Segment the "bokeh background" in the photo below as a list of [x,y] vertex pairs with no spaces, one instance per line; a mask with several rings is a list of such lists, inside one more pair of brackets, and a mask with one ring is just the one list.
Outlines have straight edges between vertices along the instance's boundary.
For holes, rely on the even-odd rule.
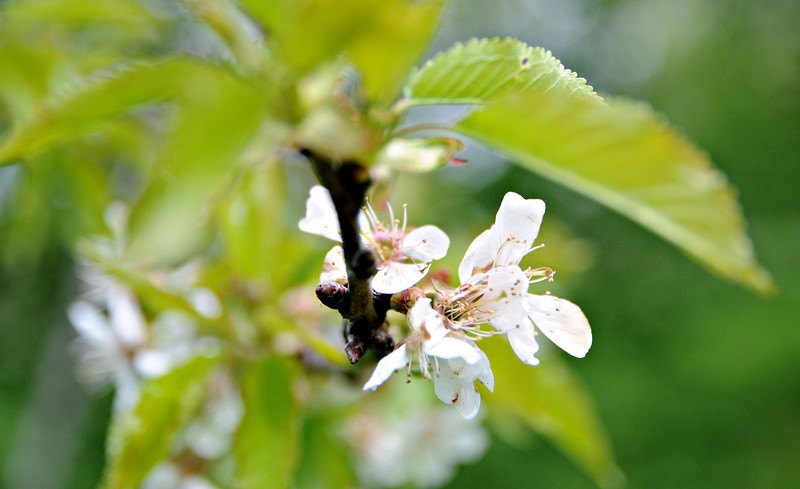
[[[586,0],[459,0],[450,3],[430,53],[472,37],[513,36],[547,49],[602,93],[647,100],[708,152],[737,188],[757,254],[780,288],[775,297],[761,297],[713,277],[671,247],[630,222],[580,196],[505,164],[502,157],[471,149],[466,167],[442,169],[432,177],[403,177],[396,187],[400,197],[413,202],[420,222],[433,222],[451,230],[463,225],[465,237],[487,225],[504,193],[509,190],[548,201],[547,225],[561,230],[574,262],[559,261],[559,250],[544,248],[541,263],[557,262],[559,283],[592,320],[595,341],[590,354],[584,360],[566,359],[592,394],[630,488],[642,488],[784,488],[800,483],[800,258],[800,36],[800,3],[796,1],[688,0],[639,0],[594,2]],[[88,397],[74,383],[67,344],[72,334],[63,311],[76,288],[70,254],[60,241],[45,242],[39,261],[9,266],[16,258],[6,254],[0,278],[0,484],[12,482],[23,488],[92,488],[102,471],[102,450],[112,399]],[[496,439],[482,461],[462,468],[449,487],[550,487],[593,488],[593,482],[551,445],[532,436]],[[60,222],[27,222],[26,232],[46,235]],[[303,197],[299,197],[289,212],[301,213]],[[3,185],[7,178],[0,178],[0,206],[5,204]]]

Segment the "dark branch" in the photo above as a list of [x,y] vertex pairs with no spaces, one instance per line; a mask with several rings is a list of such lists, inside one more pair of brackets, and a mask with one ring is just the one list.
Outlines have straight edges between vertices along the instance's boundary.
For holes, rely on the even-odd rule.
[[[351,363],[358,363],[370,346],[382,352],[391,350],[393,344],[390,337],[382,330],[389,304],[388,297],[373,294],[371,279],[377,270],[376,258],[371,250],[363,246],[360,236],[358,224],[358,217],[371,182],[367,168],[354,162],[337,162],[304,148],[301,153],[309,160],[319,181],[329,191],[336,210],[340,228],[345,262],[347,268],[348,284],[346,292],[336,291],[342,296],[335,306],[346,321],[345,332],[346,343],[345,350]],[[318,295],[322,292],[318,286]]]

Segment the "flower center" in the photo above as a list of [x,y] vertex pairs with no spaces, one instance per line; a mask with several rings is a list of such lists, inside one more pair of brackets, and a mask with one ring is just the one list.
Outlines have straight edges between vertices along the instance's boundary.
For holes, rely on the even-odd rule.
[[388,231],[379,223],[380,227],[370,233],[366,237],[368,245],[373,250],[378,257],[379,263],[384,264],[390,261],[401,261],[405,259],[405,255],[401,250],[402,244],[404,237],[404,233],[399,230]]

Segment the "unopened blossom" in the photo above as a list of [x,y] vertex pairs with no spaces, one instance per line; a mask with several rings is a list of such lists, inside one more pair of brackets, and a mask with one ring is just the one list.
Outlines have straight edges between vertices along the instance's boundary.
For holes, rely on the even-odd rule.
[[432,308],[430,298],[421,298],[415,303],[408,315],[411,328],[411,333],[394,351],[379,361],[374,372],[363,388],[365,390],[374,390],[393,374],[401,370],[406,370],[409,380],[415,360],[423,377],[434,381],[437,395],[443,402],[454,405],[462,416],[469,418],[474,417],[480,405],[480,397],[474,385],[475,380],[493,390],[493,377],[488,360],[481,350],[460,331],[451,330],[445,326],[442,314]]
[[[363,244],[375,253],[378,271],[372,281],[372,287],[376,292],[390,294],[402,291],[414,285],[426,275],[432,261],[445,257],[449,244],[449,237],[436,226],[428,225],[411,230],[407,228],[405,208],[402,222],[394,217],[391,207],[389,207],[390,221],[387,225],[381,221],[371,207],[367,206],[359,216],[360,231]],[[318,185],[311,188],[306,205],[306,215],[298,224],[301,230],[341,242],[341,234],[335,209],[329,193],[324,187]],[[336,262],[337,268],[345,262]],[[340,277],[341,269],[335,271]]]
[[[527,293],[529,284],[552,279],[554,272],[546,267],[522,270],[519,265],[522,258],[538,247],[533,246],[545,212],[545,203],[537,199],[526,199],[510,191],[505,196],[497,213],[495,224],[476,238],[469,247],[459,267],[459,277],[462,285],[455,289],[441,293],[437,302],[452,326],[479,335],[493,333],[480,330],[480,324],[488,324],[498,332],[507,333],[512,348],[521,360],[531,366],[539,363],[535,355],[539,348],[536,338],[538,328],[552,341],[571,355],[583,358],[592,344],[591,330],[584,314],[575,304],[548,294],[540,295]],[[491,279],[496,275],[504,280]]]

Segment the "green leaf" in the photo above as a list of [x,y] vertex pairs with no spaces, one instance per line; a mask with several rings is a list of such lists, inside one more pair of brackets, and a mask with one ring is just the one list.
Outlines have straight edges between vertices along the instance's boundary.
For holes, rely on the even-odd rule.
[[459,43],[446,52],[439,54],[429,61],[412,76],[406,88],[402,106],[455,104],[464,105],[483,105],[502,97],[530,91],[553,93],[565,98],[569,96],[600,101],[600,97],[596,95],[583,79],[565,68],[550,52],[538,47],[531,47],[521,41],[509,38],[496,39],[474,39],[464,45]]
[[216,0],[184,0],[194,13],[218,35],[220,39],[244,66],[253,69],[258,69],[266,58],[262,43],[251,33],[251,29],[246,24],[246,18],[231,2]]
[[773,292],[774,286],[767,272],[759,266],[753,252],[734,193],[723,175],[711,165],[709,157],[667,124],[646,105],[614,100],[610,105],[551,91],[529,90],[525,94],[496,102],[474,113],[454,129],[505,153],[515,162],[529,170],[563,185],[617,211],[670,242],[716,274],[764,293]]
[[274,36],[274,40],[288,62],[302,73],[310,71],[344,53],[361,71],[368,96],[372,99],[385,102],[396,97],[410,69],[420,58],[437,21],[443,4],[442,0],[386,0],[379,2],[371,0],[353,0],[345,2],[334,0],[283,0],[267,2],[256,0],[243,0],[243,4]]
[[339,433],[342,428],[341,413],[335,412],[333,407],[327,405],[325,409],[308,417],[303,425],[303,433],[302,454],[294,487],[301,489],[314,489],[323,487],[329,489],[344,489],[356,487],[355,476],[352,471],[351,449]]
[[11,132],[0,144],[0,165],[12,163],[16,160],[30,157],[47,150],[57,144],[80,136],[98,127],[100,123],[143,104],[171,99],[182,93],[185,86],[198,79],[202,79],[215,70],[214,66],[184,58],[178,58],[155,62],[138,62],[94,74],[76,83],[74,89],[56,94],[45,101],[31,117],[23,121],[17,121]]
[[256,133],[265,113],[265,101],[262,93],[241,79],[221,70],[204,72],[204,78],[192,80],[181,95],[175,122],[162,146],[155,177],[131,214],[131,234],[135,241],[135,253],[143,259],[164,263],[179,263],[202,244],[207,236],[207,230],[204,226],[211,212],[211,204],[225,195],[226,187],[238,169],[237,165],[248,144]]
[[188,422],[203,398],[206,380],[212,368],[217,362],[217,358],[209,357],[198,357],[162,377],[145,384],[138,404],[133,412],[115,417],[108,439],[108,463],[101,488],[106,489],[136,489],[153,467],[167,455],[179,430]]
[[492,366],[497,382],[494,394],[483,396],[490,407],[490,412],[503,416],[511,415],[521,420],[537,433],[548,438],[562,451],[573,460],[602,487],[619,487],[624,477],[616,465],[608,439],[598,418],[591,399],[566,366],[553,357],[544,358],[540,366],[532,367],[525,365],[516,358],[507,342],[494,338],[481,342],[481,347],[492,360]]
[[238,489],[256,489],[289,488],[298,461],[299,439],[299,407],[294,397],[293,384],[296,373],[294,364],[286,358],[270,357],[261,362],[248,365],[242,373],[240,382],[245,413],[235,437],[233,450],[236,457],[236,480],[233,486]]

